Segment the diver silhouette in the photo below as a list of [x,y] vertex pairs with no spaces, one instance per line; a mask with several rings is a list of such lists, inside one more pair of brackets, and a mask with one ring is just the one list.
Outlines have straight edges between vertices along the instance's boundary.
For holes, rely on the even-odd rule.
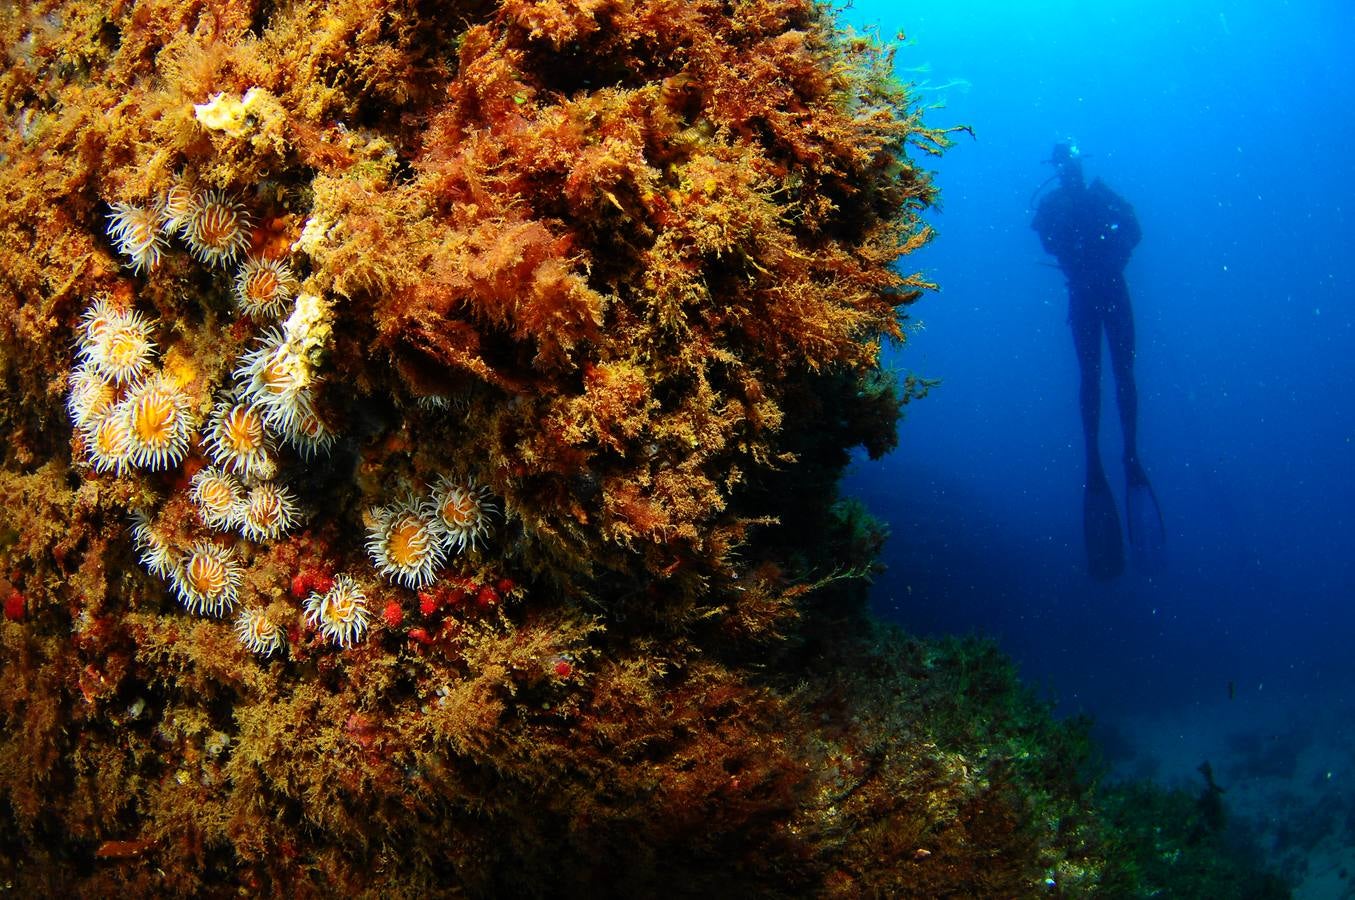
[[1080,408],[1086,451],[1086,480],[1084,492],[1084,530],[1090,575],[1101,580],[1117,577],[1124,571],[1124,550],[1116,504],[1101,461],[1098,441],[1101,398],[1101,334],[1106,335],[1123,435],[1127,517],[1130,545],[1136,567],[1150,575],[1160,567],[1165,531],[1157,501],[1137,453],[1137,391],[1134,374],[1135,337],[1133,315],[1124,270],[1142,235],[1132,207],[1099,179],[1086,184],[1077,148],[1061,142],[1055,146],[1049,163],[1055,166],[1060,185],[1042,198],[1032,224],[1046,251],[1055,257],[1066,278],[1069,300],[1068,318],[1080,372]]

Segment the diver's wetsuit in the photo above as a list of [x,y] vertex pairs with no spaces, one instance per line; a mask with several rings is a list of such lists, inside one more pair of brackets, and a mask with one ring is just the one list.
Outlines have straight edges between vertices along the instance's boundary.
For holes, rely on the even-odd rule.
[[1068,283],[1069,319],[1081,376],[1080,403],[1090,478],[1102,473],[1097,441],[1100,404],[1100,337],[1103,327],[1106,332],[1124,438],[1125,462],[1137,465],[1137,394],[1133,370],[1135,343],[1133,316],[1123,271],[1142,234],[1131,206],[1097,179],[1086,187],[1079,168],[1065,173],[1061,185],[1042,199],[1032,224],[1046,251],[1056,257]]

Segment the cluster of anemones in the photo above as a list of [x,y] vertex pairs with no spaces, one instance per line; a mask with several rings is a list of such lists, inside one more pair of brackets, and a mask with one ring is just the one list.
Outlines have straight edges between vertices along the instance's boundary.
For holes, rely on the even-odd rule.
[[[90,463],[96,471],[121,473],[130,468],[161,470],[177,467],[187,456],[195,428],[189,399],[169,377],[156,369],[155,321],[100,295],[84,311],[78,328],[76,368],[72,374],[67,406]],[[206,525],[220,529],[237,529],[243,537],[257,541],[276,539],[294,526],[298,518],[297,501],[287,488],[268,479],[277,472],[271,440],[262,414],[248,404],[225,401],[216,406],[204,435],[205,448],[216,464],[200,470],[191,481],[191,497]],[[244,570],[232,546],[201,538],[188,545],[170,541],[156,531],[145,512],[133,516],[132,535],[143,563],[151,573],[165,579],[182,605],[192,613],[221,617],[236,606]],[[258,610],[242,610],[237,626],[247,647],[265,655],[279,648],[282,631]]]
[[129,267],[138,272],[155,270],[173,237],[181,238],[195,257],[207,265],[225,265],[234,261],[250,244],[250,219],[248,213],[235,197],[223,191],[211,190],[195,190],[179,181],[165,195],[144,206],[122,202],[111,204],[108,232],[119,252],[127,257]]
[[[205,447],[214,464],[199,471],[192,480],[192,497],[205,524],[220,529],[239,529],[243,537],[256,541],[271,540],[285,533],[297,520],[296,500],[287,488],[274,482],[278,470],[275,438],[281,426],[260,403],[234,392],[215,406],[205,430]],[[307,455],[318,446],[324,446],[331,433],[321,425],[308,434],[301,434],[292,425],[279,434]]]
[[188,611],[209,616],[220,616],[230,611],[237,602],[243,571],[231,548],[207,540],[198,540],[185,550],[178,549],[157,531],[144,511],[136,511],[132,517],[132,537],[142,563],[151,573],[167,579],[178,598]]
[[88,460],[96,471],[120,473],[131,467],[159,470],[175,467],[185,457],[194,428],[190,400],[171,379],[154,368],[155,346],[151,336],[156,323],[133,310],[119,307],[106,297],[97,297],[85,312],[80,323],[77,345],[78,363],[71,377],[67,405],[72,421],[83,441]]
[[490,516],[497,511],[486,488],[471,481],[458,481],[444,475],[436,481],[428,495],[408,494],[395,504],[369,510],[367,550],[378,570],[393,581],[416,590],[431,584],[449,557],[474,546],[490,532]]
[[[189,497],[207,530],[232,531],[253,542],[277,539],[297,524],[298,500],[278,481],[278,447],[285,442],[305,457],[329,447],[335,437],[316,410],[317,366],[330,338],[331,306],[319,296],[300,294],[297,279],[284,261],[250,257],[250,215],[238,199],[224,192],[194,190],[182,182],[148,205],[113,203],[107,232],[133,272],[154,273],[176,237],[203,265],[235,268],[231,286],[237,308],[256,322],[275,321],[233,365],[231,388],[220,394],[202,430],[201,451],[209,460],[190,478]],[[155,369],[154,321],[101,297],[87,310],[80,325],[79,364],[72,377],[69,407],[94,469],[120,473],[131,466],[165,470],[185,461],[195,428],[188,398]],[[239,602],[244,573],[235,541],[206,532],[167,535],[147,512],[133,514],[132,535],[141,560],[150,572],[165,579],[188,612],[220,617],[239,607],[234,624],[239,640],[251,651],[266,657],[283,649],[286,633],[265,611]],[[340,647],[349,647],[365,635],[370,617],[365,593],[345,575],[305,600],[307,621]]]
[[[196,190],[181,181],[172,186],[165,195],[144,206],[122,202],[112,203],[107,233],[133,272],[154,272],[175,236],[181,239],[195,258],[208,265],[223,266],[232,264],[251,247],[250,215],[235,196],[220,190]],[[255,319],[279,319],[298,290],[297,280],[285,261],[247,256],[234,275],[233,292],[238,308]]]
[[333,434],[316,411],[314,388],[316,380],[309,354],[285,327],[267,330],[260,338],[260,345],[242,356],[234,372],[241,400],[234,405],[230,414],[239,418],[248,417],[259,435],[265,438],[270,429],[306,457],[327,448],[333,443]]
[[[151,573],[166,579],[182,605],[191,613],[219,617],[229,612],[238,603],[243,570],[232,548],[206,540],[196,540],[186,549],[177,549],[157,531],[146,512],[139,510],[132,514],[132,537],[142,563]],[[262,610],[248,606],[241,609],[235,620],[235,630],[244,645],[253,652],[266,657],[283,648],[284,630]]]
[[[234,549],[211,540],[196,540],[186,548],[177,548],[154,528],[147,513],[139,511],[133,514],[132,536],[142,563],[151,573],[166,578],[178,600],[190,613],[218,617],[228,614],[240,600],[240,590],[244,573]],[[266,657],[281,649],[285,640],[284,630],[261,609],[245,606],[236,615],[234,628],[241,641],[250,651]]]
[[[215,464],[200,469],[190,481],[190,497],[203,523],[213,529],[238,531],[241,536],[252,541],[274,540],[289,531],[299,520],[298,502],[288,488],[270,479],[276,472],[271,441],[260,413],[246,404],[227,401],[217,404],[206,432],[206,447]],[[239,612],[235,624],[236,634],[250,651],[266,657],[281,649],[285,638],[282,630],[263,610],[247,607]],[[200,605],[175,583],[179,596],[190,611],[199,611]]]
[[216,466],[209,466],[195,474],[190,483],[190,495],[204,524],[222,530],[238,529],[242,536],[253,541],[275,540],[292,528],[299,519],[297,500],[286,487],[271,481],[261,481],[247,488],[237,476]]

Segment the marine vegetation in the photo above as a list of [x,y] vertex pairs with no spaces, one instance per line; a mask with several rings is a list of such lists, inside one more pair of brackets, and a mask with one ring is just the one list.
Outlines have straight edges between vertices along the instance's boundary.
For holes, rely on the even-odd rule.
[[880,371],[881,344],[904,341],[908,306],[931,286],[899,265],[931,236],[921,217],[936,198],[924,161],[947,145],[946,133],[924,124],[883,43],[839,28],[830,9],[810,0],[514,0],[436,4],[389,0],[17,2],[0,9],[0,435],[0,595],[0,878],[21,895],[557,896],[1006,896],[1095,891],[1104,864],[1074,735],[1021,693],[1007,669],[975,681],[969,654],[874,631],[864,607],[884,528],[835,490],[852,447],[887,453],[903,406],[932,383]]
[[1199,770],[1205,780],[1204,787],[1196,794],[1181,788],[1164,789],[1139,781],[1110,786],[1102,791],[1098,802],[1104,819],[1113,830],[1118,877],[1134,888],[1133,895],[1201,898],[1227,897],[1242,900],[1286,900],[1294,895],[1280,874],[1262,865],[1267,855],[1253,833],[1228,825],[1224,815],[1223,789],[1215,784],[1207,761]]

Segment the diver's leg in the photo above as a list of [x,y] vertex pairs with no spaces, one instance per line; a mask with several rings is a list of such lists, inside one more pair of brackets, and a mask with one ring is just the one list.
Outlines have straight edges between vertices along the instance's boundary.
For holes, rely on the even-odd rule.
[[1101,464],[1098,442],[1100,398],[1100,353],[1102,322],[1095,303],[1090,298],[1073,296],[1069,316],[1080,373],[1080,403],[1087,459],[1087,473],[1084,487],[1083,522],[1089,574],[1098,579],[1109,579],[1120,575],[1124,567],[1123,544],[1116,504]]
[[1101,319],[1095,304],[1089,297],[1070,296],[1069,320],[1080,376],[1080,410],[1086,452],[1088,481],[1102,475],[1102,466],[1099,451],[1099,439],[1101,331]]
[[1115,292],[1107,294],[1105,322],[1124,438],[1124,459],[1126,478],[1126,512],[1132,559],[1137,570],[1148,575],[1158,574],[1164,568],[1165,525],[1157,499],[1137,454],[1137,392],[1134,371],[1135,340],[1134,325],[1128,292],[1122,281]]
[[1113,289],[1108,289],[1104,297],[1103,314],[1112,371],[1116,385],[1116,393],[1124,443],[1124,459],[1127,466],[1137,466],[1137,391],[1134,370],[1135,348],[1135,330],[1130,299],[1126,285],[1121,279]]

